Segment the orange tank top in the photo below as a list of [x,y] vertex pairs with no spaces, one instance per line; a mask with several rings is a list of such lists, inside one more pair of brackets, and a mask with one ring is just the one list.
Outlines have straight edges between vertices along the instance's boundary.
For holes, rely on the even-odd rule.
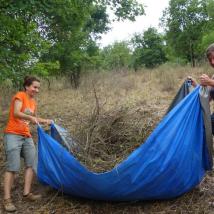
[[34,115],[36,108],[36,103],[34,99],[29,97],[26,93],[26,92],[21,91],[23,92],[18,92],[12,99],[12,101],[10,107],[9,119],[6,127],[4,131],[6,133],[8,133],[20,135],[28,137],[31,137],[29,123],[30,123],[29,121],[14,117],[14,103],[16,99],[20,100],[22,103],[21,112],[22,112],[28,115]]

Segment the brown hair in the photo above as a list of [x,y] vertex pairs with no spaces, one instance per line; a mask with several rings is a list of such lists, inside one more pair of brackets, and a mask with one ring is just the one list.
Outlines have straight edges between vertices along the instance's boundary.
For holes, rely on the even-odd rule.
[[210,56],[211,52],[214,52],[214,43],[210,44],[212,45],[209,45],[206,51],[206,57],[208,58]]
[[37,78],[33,76],[26,76],[24,79],[24,83],[23,84],[24,90],[26,90],[26,86],[28,86],[32,85],[32,84],[34,81],[39,82],[41,81]]

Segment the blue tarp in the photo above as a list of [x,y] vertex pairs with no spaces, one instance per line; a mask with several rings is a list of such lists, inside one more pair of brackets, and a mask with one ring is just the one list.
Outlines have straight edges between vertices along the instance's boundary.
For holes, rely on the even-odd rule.
[[[169,199],[179,196],[188,191],[200,183],[205,174],[205,170],[210,169],[203,118],[199,95],[199,86],[194,91],[187,96],[167,114],[143,144],[128,156],[128,158],[116,166],[110,171],[102,173],[95,173],[90,171],[84,166],[70,153],[59,143],[52,137],[44,132],[42,128],[38,126],[38,134],[39,138],[38,149],[39,154],[38,169],[38,177],[40,181],[64,192],[72,195],[92,199],[118,201],[161,199]],[[52,124],[52,131],[54,132],[54,124]]]

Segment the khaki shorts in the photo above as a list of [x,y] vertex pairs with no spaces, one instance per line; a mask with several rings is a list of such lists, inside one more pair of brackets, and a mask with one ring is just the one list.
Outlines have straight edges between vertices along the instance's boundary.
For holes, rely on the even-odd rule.
[[5,134],[4,137],[4,146],[6,157],[6,170],[9,171],[14,172],[18,172],[20,169],[20,162],[21,157],[23,157],[25,165],[25,167],[34,167],[35,160],[36,156],[36,149],[32,138],[22,136],[13,134]]

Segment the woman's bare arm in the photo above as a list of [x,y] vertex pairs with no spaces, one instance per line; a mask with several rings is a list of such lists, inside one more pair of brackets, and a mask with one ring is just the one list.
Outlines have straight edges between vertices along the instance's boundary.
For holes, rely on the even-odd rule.
[[17,118],[27,120],[33,123],[34,124],[38,123],[37,118],[33,116],[25,114],[26,113],[21,112],[22,105],[22,101],[18,99],[15,99],[14,104],[14,116]]

